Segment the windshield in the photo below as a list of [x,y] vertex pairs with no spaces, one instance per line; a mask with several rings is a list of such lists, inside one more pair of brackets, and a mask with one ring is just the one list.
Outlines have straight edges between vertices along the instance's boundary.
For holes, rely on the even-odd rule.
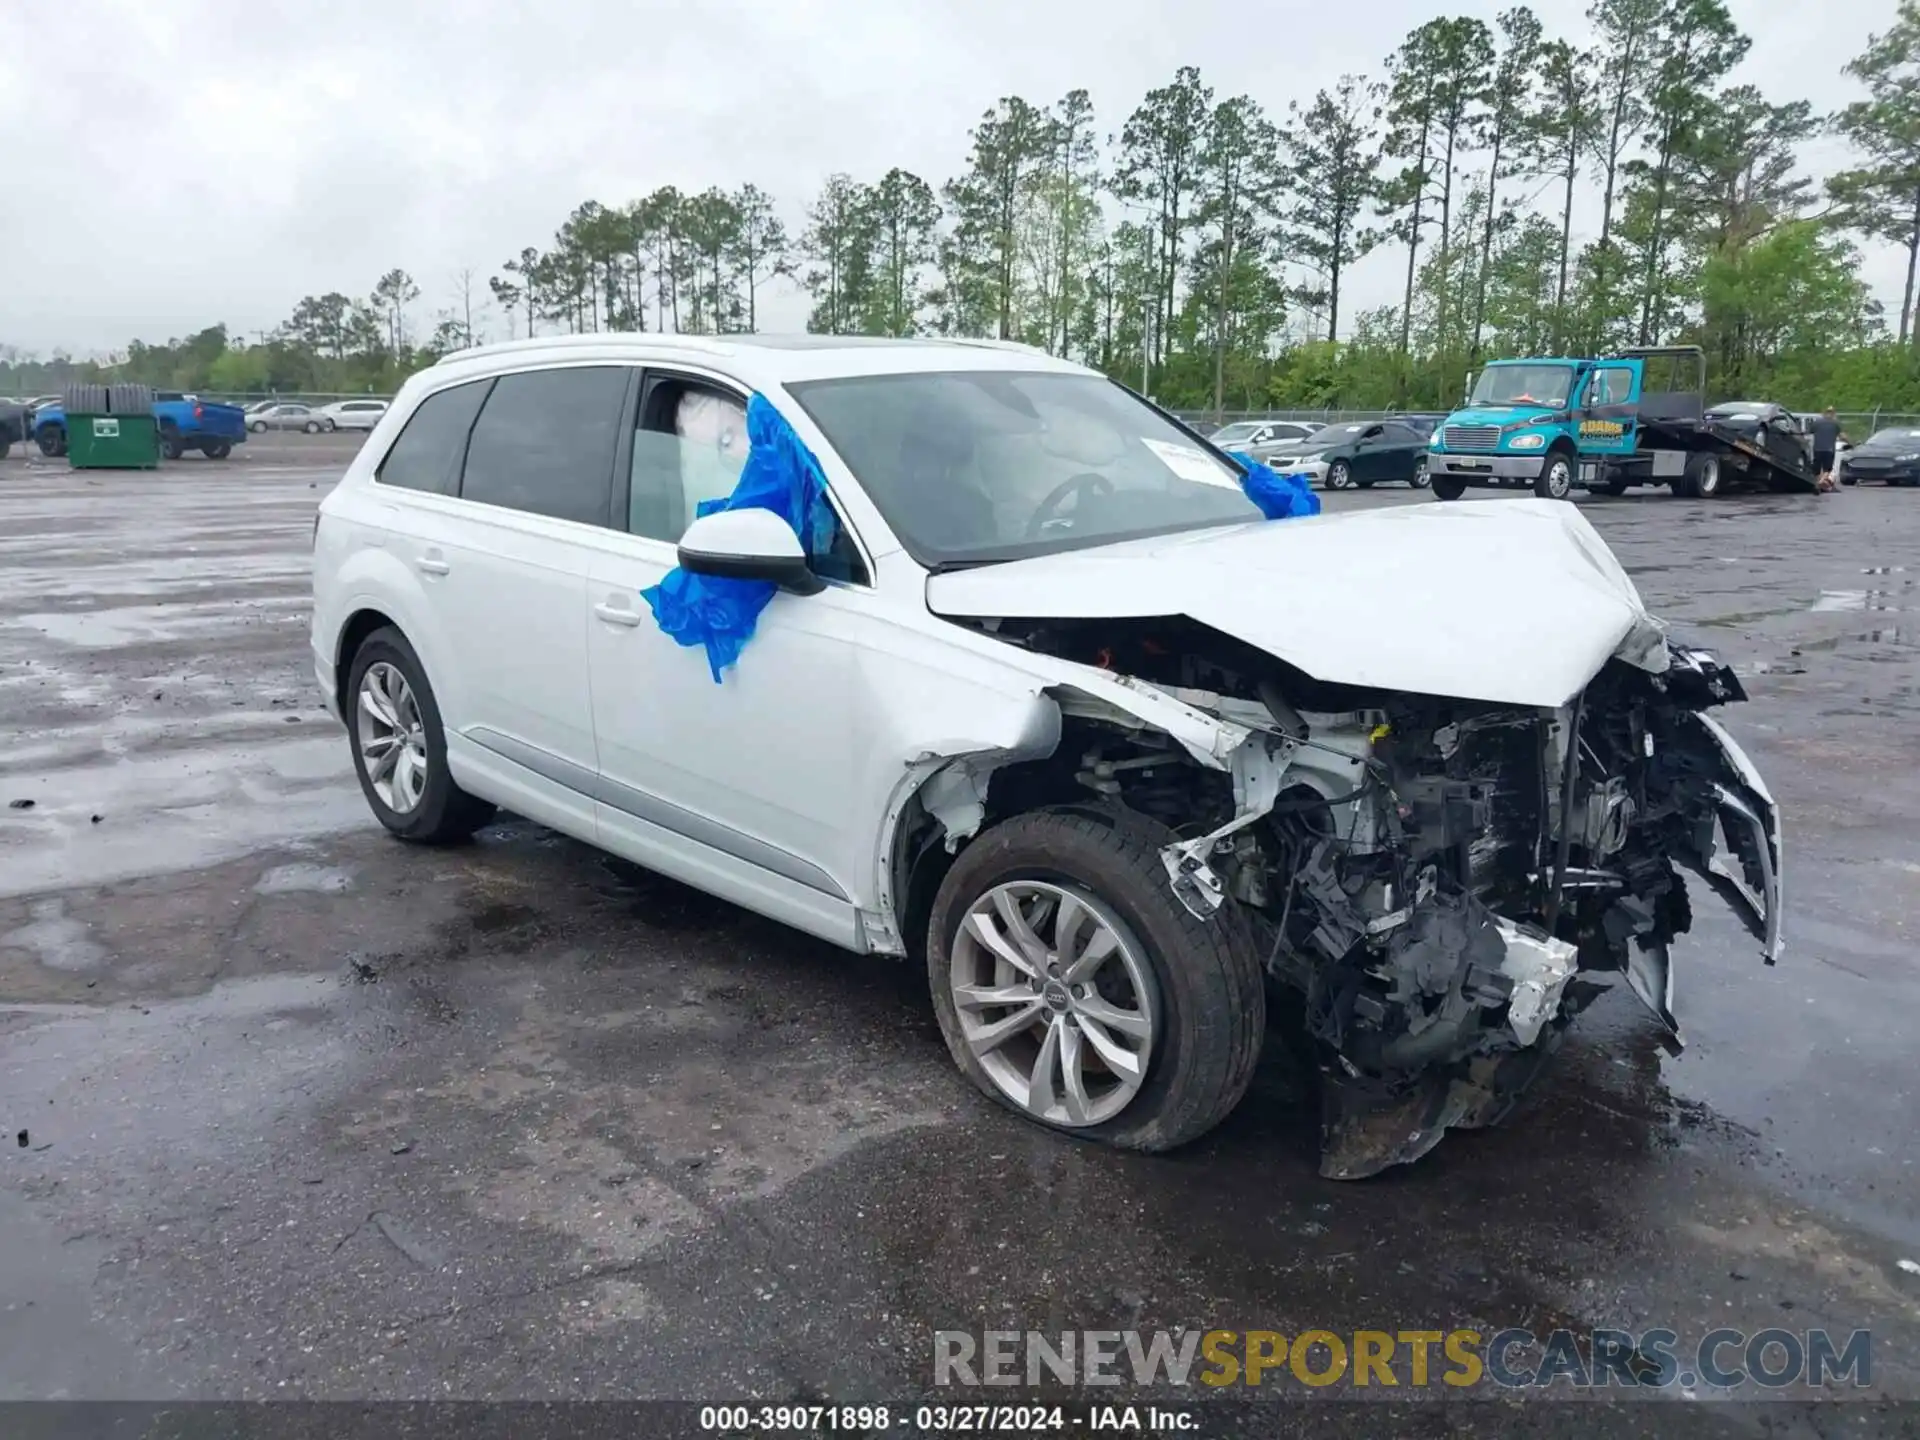
[[1207,437],[1218,446],[1248,439],[1267,427],[1260,422],[1237,422],[1227,426]]
[[1302,448],[1318,449],[1335,447],[1357,441],[1375,422],[1357,422],[1352,423],[1328,425],[1299,442]]
[[1099,376],[973,371],[845,378],[791,384],[787,389],[824,433],[911,555],[930,568],[1013,559],[1193,528],[1256,521],[1262,516],[1241,489],[1240,472],[1125,389]]
[[1533,405],[1557,407],[1566,405],[1573,371],[1570,366],[1546,364],[1491,365],[1479,376],[1470,400],[1470,404],[1492,406]]
[[1898,427],[1881,430],[1873,434],[1866,443],[1876,445],[1920,447],[1920,429]]

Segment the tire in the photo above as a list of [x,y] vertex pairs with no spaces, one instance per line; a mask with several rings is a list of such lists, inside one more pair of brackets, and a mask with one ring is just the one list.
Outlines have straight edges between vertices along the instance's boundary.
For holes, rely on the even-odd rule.
[[337,422],[330,417],[322,419],[321,425],[324,432],[330,434],[335,432],[338,429]]
[[264,433],[267,427],[263,421],[254,421],[248,423],[248,428],[250,432],[255,434]]
[[[341,698],[356,776],[375,816],[390,833],[411,843],[438,844],[467,839],[494,816],[494,806],[462,791],[452,780],[447,760],[444,731],[437,703],[419,660],[401,632],[390,626],[374,631],[360,644],[348,668],[348,684]],[[359,699],[371,673],[390,706],[395,695],[391,676],[398,674],[411,701],[394,707],[402,720],[411,720],[415,743],[399,746],[424,760],[424,778],[412,803],[398,808],[394,802],[409,793],[395,788],[400,779],[399,766],[377,781],[370,772],[366,752],[369,736],[388,728],[364,716]],[[394,799],[383,796],[379,787],[384,782]]]
[[160,445],[162,457],[170,461],[177,461],[183,457],[186,447],[177,429],[167,425],[160,430]]
[[1536,497],[1558,500],[1567,500],[1573,487],[1574,467],[1572,458],[1565,450],[1554,450],[1546,456],[1533,486]]
[[224,441],[208,443],[203,450],[205,458],[218,461],[227,459],[231,452],[231,445]]
[[66,450],[66,433],[63,426],[44,426],[36,432],[36,443],[44,456],[54,458],[64,455]]
[[1423,454],[1416,458],[1415,469],[1408,482],[1411,488],[1418,489],[1424,489],[1429,488],[1430,484],[1427,456]]
[[1430,486],[1432,495],[1440,501],[1455,501],[1463,496],[1467,488],[1464,480],[1453,476],[1444,475],[1430,478]]
[[310,419],[304,426],[305,433],[311,435],[320,433],[321,428],[319,422]]
[[1690,455],[1676,492],[1688,498],[1705,499],[1714,498],[1722,494],[1722,469],[1720,456],[1708,453],[1697,453]]
[[1346,461],[1336,459],[1328,467],[1325,487],[1331,490],[1344,490],[1352,487],[1353,483],[1350,467]]
[[[1205,921],[1192,915],[1173,894],[1158,851],[1175,837],[1169,829],[1132,812],[1089,807],[1040,810],[1011,818],[990,829],[961,851],[936,893],[928,928],[928,973],[937,1020],[958,1067],[983,1093],[1035,1123],[1124,1149],[1161,1152],[1195,1140],[1221,1122],[1242,1099],[1252,1078],[1264,1036],[1266,1003],[1260,954],[1245,919],[1231,900]],[[1085,926],[1104,926],[1116,947],[1092,972],[1097,989],[1047,987],[1055,999],[1033,1002],[1032,1018],[1043,1034],[1057,1031],[1086,1056],[1097,1043],[1080,1037],[1103,1033],[1108,1044],[1140,1038],[1144,1058],[1135,1088],[1109,1113],[1100,1113],[1125,1088],[1118,1069],[1095,1069],[1082,1091],[1092,1105],[1073,1115],[1070,1090],[1057,1064],[1054,1113],[1038,1114],[1028,1105],[1022,1080],[1046,1053],[1030,1026],[999,1046],[976,1055],[956,1001],[955,983],[1002,986],[999,976],[1022,977],[963,926],[977,904],[994,914],[992,897],[1013,885],[1036,893],[1035,905],[1055,907],[1032,918],[1042,930],[1052,925],[1061,896],[1072,897],[1084,917],[1074,930],[1092,942]],[[1146,1022],[1146,1035],[1119,1026],[1089,1028],[1078,1006],[1087,1000]],[[968,1008],[1004,1011],[990,1020],[970,1013],[965,1025],[991,1026],[1023,1013],[1008,1002]],[[1144,978],[1146,995],[1131,980],[1135,971]]]

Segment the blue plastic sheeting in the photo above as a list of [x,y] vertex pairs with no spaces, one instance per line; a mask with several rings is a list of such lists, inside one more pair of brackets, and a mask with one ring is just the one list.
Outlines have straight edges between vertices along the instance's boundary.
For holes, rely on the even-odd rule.
[[[779,514],[794,529],[808,555],[825,554],[833,537],[834,515],[825,497],[826,485],[819,464],[788,423],[760,393],[752,395],[747,410],[748,455],[733,492],[724,498],[700,503],[695,518],[726,510],[763,508]],[[755,629],[759,615],[778,591],[774,582],[697,575],[676,567],[657,585],[642,591],[660,629],[684,647],[704,646],[714,682],[721,683],[723,670],[733,665]]]
[[1243,469],[1242,487],[1250,500],[1259,508],[1266,519],[1272,520],[1313,516],[1321,513],[1321,504],[1306,475],[1278,473],[1263,462],[1243,454],[1227,452]]

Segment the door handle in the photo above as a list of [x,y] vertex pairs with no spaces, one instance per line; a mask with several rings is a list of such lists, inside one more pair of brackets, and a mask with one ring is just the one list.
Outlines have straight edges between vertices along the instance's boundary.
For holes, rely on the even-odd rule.
[[421,556],[416,561],[416,567],[424,573],[443,576],[450,573],[450,565],[443,560],[430,556]]
[[608,603],[600,603],[593,607],[596,616],[609,623],[627,627],[638,627],[641,617],[638,611],[622,606],[618,606]]

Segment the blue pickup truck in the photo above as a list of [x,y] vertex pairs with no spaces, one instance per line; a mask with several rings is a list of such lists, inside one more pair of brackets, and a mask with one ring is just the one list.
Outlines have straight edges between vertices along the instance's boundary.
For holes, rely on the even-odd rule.
[[[189,450],[199,450],[207,459],[225,460],[234,446],[244,443],[248,435],[243,408],[176,392],[158,392],[153,407],[163,454],[169,460],[179,459]],[[40,406],[31,413],[32,437],[43,454],[50,457],[64,455],[68,446],[65,410],[59,402]]]

